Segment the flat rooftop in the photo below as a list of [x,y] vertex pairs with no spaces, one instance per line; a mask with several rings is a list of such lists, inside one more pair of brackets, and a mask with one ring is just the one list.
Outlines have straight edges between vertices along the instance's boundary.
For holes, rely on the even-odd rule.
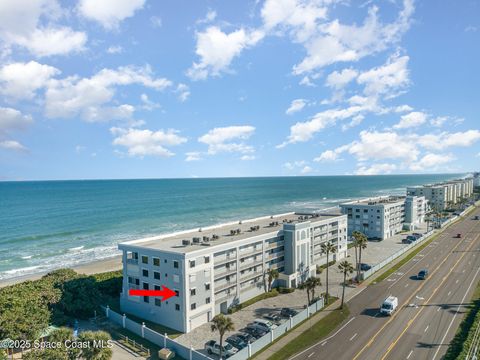
[[405,201],[405,197],[403,196],[389,196],[387,197],[380,197],[370,198],[353,201],[346,203],[340,205],[342,206],[355,205],[370,206],[374,206],[392,204],[403,201]]
[[[293,212],[237,221],[206,227],[193,229],[174,233],[166,234],[120,243],[119,248],[123,245],[130,245],[147,248],[179,253],[187,253],[206,248],[210,248],[230,242],[237,241],[264,234],[277,232],[283,229],[283,223],[289,223],[296,224],[309,221],[314,222],[321,221],[334,218],[342,215],[338,209],[321,212],[306,213],[298,212]],[[239,234],[232,235],[230,231],[240,229]],[[186,245],[186,241],[189,241],[189,245]],[[205,236],[209,240],[204,240]]]

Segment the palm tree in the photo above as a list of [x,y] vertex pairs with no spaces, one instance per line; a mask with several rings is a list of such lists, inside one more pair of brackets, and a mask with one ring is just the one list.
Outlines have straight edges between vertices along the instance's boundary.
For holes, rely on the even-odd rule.
[[223,343],[223,339],[224,335],[227,331],[231,331],[235,330],[233,321],[229,317],[225,316],[222,314],[218,314],[212,319],[211,330],[213,332],[218,331],[220,336],[219,342],[220,346],[220,349],[219,358],[222,359]]
[[272,285],[274,280],[278,279],[279,275],[279,273],[277,269],[273,269],[271,268],[267,270],[268,282],[268,291],[270,292],[272,289]]
[[321,245],[321,250],[322,254],[326,254],[327,259],[326,268],[326,304],[328,304],[329,294],[329,254],[331,253],[335,253],[337,248],[335,245],[330,242],[326,242]]
[[[357,282],[360,282],[360,268],[362,253],[362,249],[366,249],[368,242],[366,235],[358,231],[355,231],[351,234],[354,238],[354,242],[353,244],[355,248],[356,265],[357,271]],[[358,254],[357,256],[357,252],[358,250]]]
[[344,302],[344,296],[345,292],[346,280],[347,274],[350,274],[354,272],[354,268],[351,263],[350,264],[347,260],[343,260],[338,266],[339,270],[344,273],[343,274],[343,282],[342,295],[341,304],[340,308],[343,308]]
[[[112,349],[107,346],[108,342],[111,338],[107,332],[103,331],[84,331],[79,334],[79,341],[83,343],[87,343],[90,345],[88,347],[82,348],[81,353],[82,357],[86,360],[108,360],[112,358]],[[104,346],[95,346],[94,341],[98,343],[103,343]]]
[[320,279],[313,276],[307,279],[302,283],[299,285],[299,289],[306,290],[307,294],[307,302],[308,300],[307,306],[310,305],[314,298],[315,290],[316,287],[321,285],[321,283]]

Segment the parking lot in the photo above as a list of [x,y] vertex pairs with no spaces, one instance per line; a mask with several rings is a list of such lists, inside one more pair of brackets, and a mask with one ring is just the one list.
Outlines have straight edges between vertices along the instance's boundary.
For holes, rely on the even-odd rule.
[[[236,330],[225,335],[224,339],[238,332],[256,319],[274,311],[279,312],[284,307],[290,307],[297,310],[302,310],[307,302],[307,296],[305,291],[297,290],[289,294],[280,294],[279,296],[262,300],[228,316],[232,319]],[[369,241],[366,249],[362,250],[362,262],[372,266],[382,261],[398,251],[407,245],[402,243],[402,239],[413,232],[402,233],[381,241]],[[176,338],[178,342],[206,354],[204,347],[206,342],[213,339],[218,341],[218,333],[213,333],[210,328],[210,323],[201,326],[188,333]],[[338,270],[337,265],[332,265],[329,270],[330,295],[341,297],[343,275]],[[323,285],[316,289],[316,295],[325,292],[325,269],[320,276]],[[348,250],[348,259],[353,265],[355,262],[354,247]],[[419,233],[426,233],[426,224],[423,228],[413,231]],[[346,287],[346,296],[351,292],[352,287]]]

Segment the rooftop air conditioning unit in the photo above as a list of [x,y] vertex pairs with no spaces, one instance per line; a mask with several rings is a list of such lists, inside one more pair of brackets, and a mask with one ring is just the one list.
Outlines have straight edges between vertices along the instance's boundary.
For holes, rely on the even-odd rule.
[[203,236],[203,241],[207,242],[210,241],[210,237],[206,236]]
[[191,241],[190,243],[190,240],[188,240],[184,239],[186,240],[182,240],[182,245],[186,246],[190,245]]
[[200,238],[198,237],[193,237],[192,239],[193,243],[197,244],[200,243]]

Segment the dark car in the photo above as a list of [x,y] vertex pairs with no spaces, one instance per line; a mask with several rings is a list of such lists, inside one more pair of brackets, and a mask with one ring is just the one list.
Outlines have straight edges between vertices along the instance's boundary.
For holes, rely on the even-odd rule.
[[428,271],[427,269],[424,269],[420,270],[420,271],[417,276],[417,279],[421,280],[425,280],[428,276]]
[[251,343],[255,341],[256,339],[255,337],[249,334],[244,332],[245,333],[239,333],[235,335],[235,336],[239,338],[246,343]]
[[235,335],[232,335],[226,339],[226,342],[233,346],[239,350],[241,350],[247,346],[247,342],[246,342],[239,337]]
[[474,220],[479,220],[479,216],[478,215],[474,217]]
[[279,314],[277,313],[270,313],[268,314],[263,316],[264,319],[268,320],[277,325],[279,325],[281,322],[281,318]]
[[461,238],[462,236],[461,232],[460,234],[459,232],[456,236],[456,238]]
[[360,263],[360,270],[363,271],[367,271],[371,269],[371,266],[365,263]]
[[405,238],[403,240],[402,238],[402,243],[405,244],[411,244],[413,241],[411,239]]
[[423,235],[419,233],[412,233],[412,236],[416,237],[418,239],[422,237]]
[[291,315],[292,317],[294,316],[298,314],[299,313],[295,310],[290,308],[282,308],[280,314],[283,317],[289,318]]
[[407,238],[407,240],[415,241],[419,240],[417,239],[419,238],[413,235],[408,235]]
[[247,326],[243,331],[248,334],[258,339],[262,337],[266,334],[267,334],[267,331],[265,331],[253,326]]

